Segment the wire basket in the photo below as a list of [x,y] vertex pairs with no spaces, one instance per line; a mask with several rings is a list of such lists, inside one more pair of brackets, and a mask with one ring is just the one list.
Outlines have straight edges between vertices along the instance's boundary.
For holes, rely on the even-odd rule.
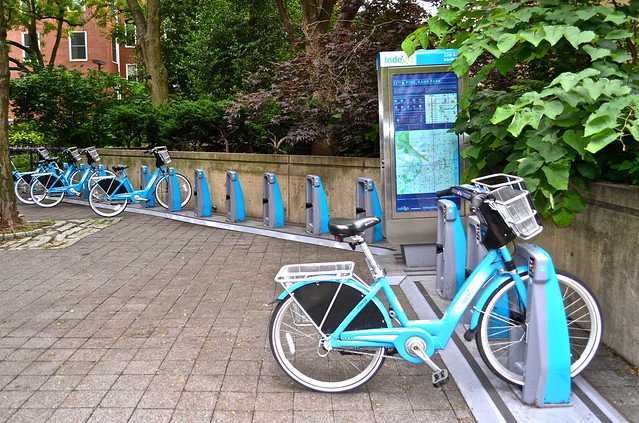
[[286,265],[282,267],[275,277],[275,281],[281,284],[286,288],[297,282],[351,279],[353,276],[354,262],[348,261],[343,262],[316,263],[304,264],[296,264]]
[[160,161],[165,165],[170,163],[171,162],[171,158],[168,151],[165,147],[159,147],[159,148],[155,150],[156,156],[158,159],[158,161]]
[[78,151],[76,147],[70,147],[66,149],[70,157],[76,162],[80,162],[81,160],[81,156]]
[[42,160],[46,160],[50,158],[50,155],[47,149],[43,147],[38,147],[36,150],[36,152],[40,158]]
[[92,163],[99,162],[101,159],[95,147],[88,147],[85,151],[87,152],[87,156]]
[[472,182],[481,187],[488,189],[495,200],[490,206],[497,211],[506,223],[513,231],[517,236],[525,240],[531,239],[543,230],[529,193],[522,178],[516,176],[504,174],[494,174],[479,178],[473,179]]

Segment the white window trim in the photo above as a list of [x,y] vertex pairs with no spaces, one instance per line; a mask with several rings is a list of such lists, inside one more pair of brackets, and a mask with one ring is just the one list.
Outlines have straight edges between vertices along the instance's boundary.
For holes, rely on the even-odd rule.
[[[126,79],[129,80],[131,76],[135,76],[137,80],[137,73],[138,75],[137,68],[137,64],[127,63],[125,67],[126,69]],[[134,71],[132,72],[130,72],[130,70],[132,67]]]
[[[115,40],[111,40],[111,59],[112,63],[119,63],[120,59],[120,45]],[[115,52],[115,57],[113,57],[114,55]]]
[[[88,61],[88,43],[87,32],[85,31],[73,31],[69,33],[68,41],[69,39],[69,60],[72,61]],[[74,59],[72,56],[72,34],[76,34],[74,33],[83,33],[84,35],[84,39],[85,45],[84,43],[85,58],[83,59]]]
[[[27,47],[26,42],[24,41],[28,40],[28,32],[22,32],[21,35],[22,39],[21,40],[23,46]],[[23,60],[26,60],[27,58],[27,52],[26,50],[22,50],[22,54]],[[37,33],[37,39],[38,47],[40,47],[40,35],[41,34]]]

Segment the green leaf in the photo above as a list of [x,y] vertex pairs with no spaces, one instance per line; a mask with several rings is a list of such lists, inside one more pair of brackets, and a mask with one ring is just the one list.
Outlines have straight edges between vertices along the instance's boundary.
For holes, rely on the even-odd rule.
[[545,33],[545,38],[553,47],[564,35],[566,26],[543,26],[542,28]]
[[405,54],[410,57],[414,54],[416,50],[413,42],[412,39],[407,38],[402,42],[401,47]]
[[628,124],[628,129],[630,133],[636,141],[639,141],[639,125],[632,124]]
[[595,82],[592,78],[586,78],[582,81],[582,85],[586,90],[592,99],[596,100],[600,97],[604,90],[607,82],[607,78],[600,80]]
[[519,163],[517,174],[522,177],[533,174],[539,170],[544,164],[543,158],[537,153],[533,153],[523,158]]
[[582,31],[576,27],[567,27],[564,33],[564,37],[570,42],[572,46],[576,49],[582,44],[591,42],[596,38],[596,34],[592,31]]
[[508,52],[517,42],[518,38],[515,34],[505,33],[498,38],[497,43],[497,48],[503,53]]
[[544,103],[544,114],[550,118],[550,119],[554,119],[561,114],[564,110],[564,106],[562,102],[555,100]]
[[542,29],[531,29],[523,31],[519,34],[520,38],[533,44],[536,48],[543,39],[544,41],[545,34]]
[[532,123],[535,119],[532,110],[527,108],[524,108],[517,112],[514,116],[512,121],[508,127],[508,131],[515,137],[519,136],[524,127]]
[[500,73],[505,77],[509,71],[513,70],[517,66],[517,62],[515,58],[511,55],[503,55],[498,59],[494,62],[496,67]]
[[587,44],[583,46],[583,50],[590,55],[591,59],[594,61],[598,60],[604,57],[610,56],[611,55],[611,51],[609,49],[592,47],[594,46]]
[[612,22],[617,25],[621,25],[627,22],[630,19],[625,14],[619,11],[612,11],[614,12],[608,14],[604,20],[604,22]]
[[540,145],[538,150],[540,154],[544,159],[546,163],[552,163],[558,161],[566,155],[567,153],[566,149],[558,145],[548,142],[542,142]]
[[569,171],[570,165],[566,162],[555,162],[541,168],[548,182],[554,189],[558,190],[563,191],[568,189],[569,175]]
[[597,10],[596,8],[588,7],[590,8],[585,8],[581,9],[576,12],[577,17],[578,17],[584,21],[586,21],[590,19],[595,15],[597,14]]
[[490,120],[491,123],[496,124],[514,115],[517,110],[515,106],[511,104],[507,104],[507,105],[499,107],[495,110],[495,112]]
[[586,148],[588,144],[588,139],[581,136],[577,134],[574,130],[571,129],[564,132],[563,137],[563,141],[568,145],[574,149],[582,158],[586,156]]
[[612,129],[616,127],[617,121],[617,116],[613,116],[605,114],[597,114],[598,112],[591,115],[590,116],[587,121],[584,130],[584,136],[588,137],[589,136],[596,134],[608,129]]
[[596,153],[617,139],[618,135],[616,131],[610,128],[608,128],[592,136],[586,150],[592,153]]
[[571,190],[566,192],[566,195],[563,200],[561,204],[563,206],[568,210],[574,212],[580,213],[584,211],[586,207],[586,203],[583,197],[576,191]]
[[552,214],[552,218],[555,223],[558,227],[567,227],[573,222],[574,218],[574,214],[567,210],[563,209],[559,209]]
[[609,40],[613,40],[630,38],[634,37],[633,33],[631,31],[624,29],[619,29],[617,30],[613,30],[606,34],[605,39]]
[[469,69],[469,65],[465,57],[458,57],[451,63],[451,67],[455,74],[459,76],[465,75],[468,71]]
[[601,172],[600,168],[595,164],[590,162],[581,162],[577,164],[577,170],[579,174],[588,179],[592,180],[596,180],[600,177]]

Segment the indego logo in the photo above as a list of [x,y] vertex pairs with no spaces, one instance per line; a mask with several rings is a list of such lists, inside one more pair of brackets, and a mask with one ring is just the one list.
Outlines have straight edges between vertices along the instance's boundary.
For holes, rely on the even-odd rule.
[[408,57],[404,55],[397,55],[399,56],[389,57],[385,57],[384,62],[386,64],[395,64],[406,65],[415,64],[415,56]]

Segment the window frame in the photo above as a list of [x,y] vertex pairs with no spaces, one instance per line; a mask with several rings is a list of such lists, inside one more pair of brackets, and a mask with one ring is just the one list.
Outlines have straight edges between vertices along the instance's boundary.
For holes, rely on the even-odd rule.
[[[87,31],[71,31],[68,38],[69,40],[69,61],[88,61],[88,42]],[[73,50],[74,46],[72,43],[74,33],[75,34],[80,34],[80,33],[84,34],[84,58],[82,59],[77,58],[73,58]],[[80,46],[75,46],[77,49]]]

